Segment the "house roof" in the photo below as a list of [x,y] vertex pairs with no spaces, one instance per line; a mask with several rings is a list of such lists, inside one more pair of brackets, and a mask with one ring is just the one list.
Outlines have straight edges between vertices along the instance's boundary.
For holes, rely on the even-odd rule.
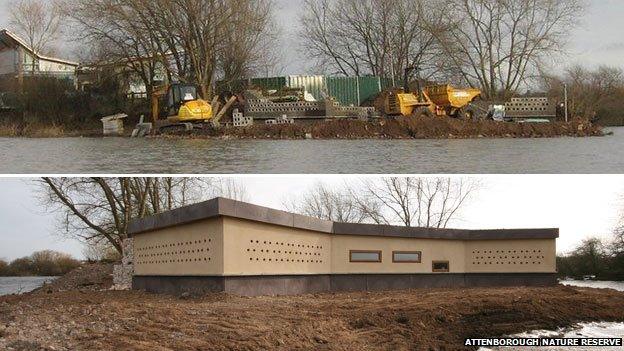
[[0,30],[0,40],[8,39],[17,45],[23,47],[27,51],[37,58],[41,60],[49,61],[79,67],[79,63],[67,60],[42,55],[34,51],[25,41],[15,34],[6,29],[2,29],[4,30]]
[[482,240],[507,239],[554,239],[559,237],[559,229],[552,228],[530,229],[503,229],[485,230],[424,228],[369,224],[343,223],[328,221],[224,198],[216,198],[211,200],[165,212],[149,217],[131,220],[128,230],[130,236],[147,233],[151,231],[223,216],[248,220],[294,228],[339,235],[352,235],[415,238],[429,239]]

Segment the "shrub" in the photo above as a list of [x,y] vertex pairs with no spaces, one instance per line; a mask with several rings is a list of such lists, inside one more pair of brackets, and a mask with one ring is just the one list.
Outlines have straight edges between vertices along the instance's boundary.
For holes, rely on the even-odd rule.
[[49,250],[34,252],[31,256],[14,259],[10,264],[0,259],[0,276],[58,276],[63,275],[79,266],[80,262],[69,255],[62,253]]
[[79,266],[81,264],[69,255],[49,250],[45,250],[43,251],[35,252],[30,257],[32,264],[32,270],[35,275],[44,276],[57,276],[62,275]]
[[34,275],[33,270],[33,264],[32,260],[28,257],[22,257],[24,258],[19,258],[12,261],[9,265],[9,274],[13,276],[29,276]]
[[9,275],[9,269],[8,271],[9,265],[6,261],[5,261],[1,259],[0,260],[0,276],[5,276]]

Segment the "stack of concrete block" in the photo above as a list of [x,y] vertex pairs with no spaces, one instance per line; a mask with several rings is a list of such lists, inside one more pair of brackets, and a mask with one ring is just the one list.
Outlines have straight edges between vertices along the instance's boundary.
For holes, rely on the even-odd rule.
[[282,115],[282,116],[275,119],[266,120],[265,123],[268,124],[294,124],[294,119],[292,118],[288,118],[287,115]]
[[326,107],[326,112],[328,117],[338,117],[357,118],[362,120],[374,117],[378,115],[378,114],[374,107],[345,106],[340,105],[335,99],[325,99]]
[[113,266],[113,290],[130,290],[132,287],[132,280],[134,272],[133,239],[126,239],[122,241],[122,260],[121,264]]
[[243,113],[239,112],[236,108],[233,113],[233,126],[236,127],[242,127],[251,126],[253,123],[253,118],[251,117],[244,117]]
[[297,101],[275,102],[271,101],[262,95],[262,92],[253,90],[247,90],[245,93],[245,113],[249,116],[256,118],[260,118],[273,117],[278,118],[282,115],[293,116],[325,116],[325,103],[322,101]]

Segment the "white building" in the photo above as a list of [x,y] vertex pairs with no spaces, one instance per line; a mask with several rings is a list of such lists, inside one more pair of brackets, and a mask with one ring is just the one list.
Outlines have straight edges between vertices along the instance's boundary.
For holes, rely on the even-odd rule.
[[75,71],[79,64],[76,62],[45,56],[34,51],[26,42],[10,31],[5,29],[0,31],[0,79],[13,78],[19,81],[26,76],[52,76],[73,81],[75,81]]

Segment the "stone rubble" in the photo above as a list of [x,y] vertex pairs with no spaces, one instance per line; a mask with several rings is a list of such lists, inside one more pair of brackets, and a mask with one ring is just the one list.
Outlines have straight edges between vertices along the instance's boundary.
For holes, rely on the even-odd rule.
[[113,268],[113,285],[112,290],[130,290],[132,287],[132,279],[134,272],[134,268],[133,239],[129,238],[122,241],[122,260],[121,264],[115,265]]

